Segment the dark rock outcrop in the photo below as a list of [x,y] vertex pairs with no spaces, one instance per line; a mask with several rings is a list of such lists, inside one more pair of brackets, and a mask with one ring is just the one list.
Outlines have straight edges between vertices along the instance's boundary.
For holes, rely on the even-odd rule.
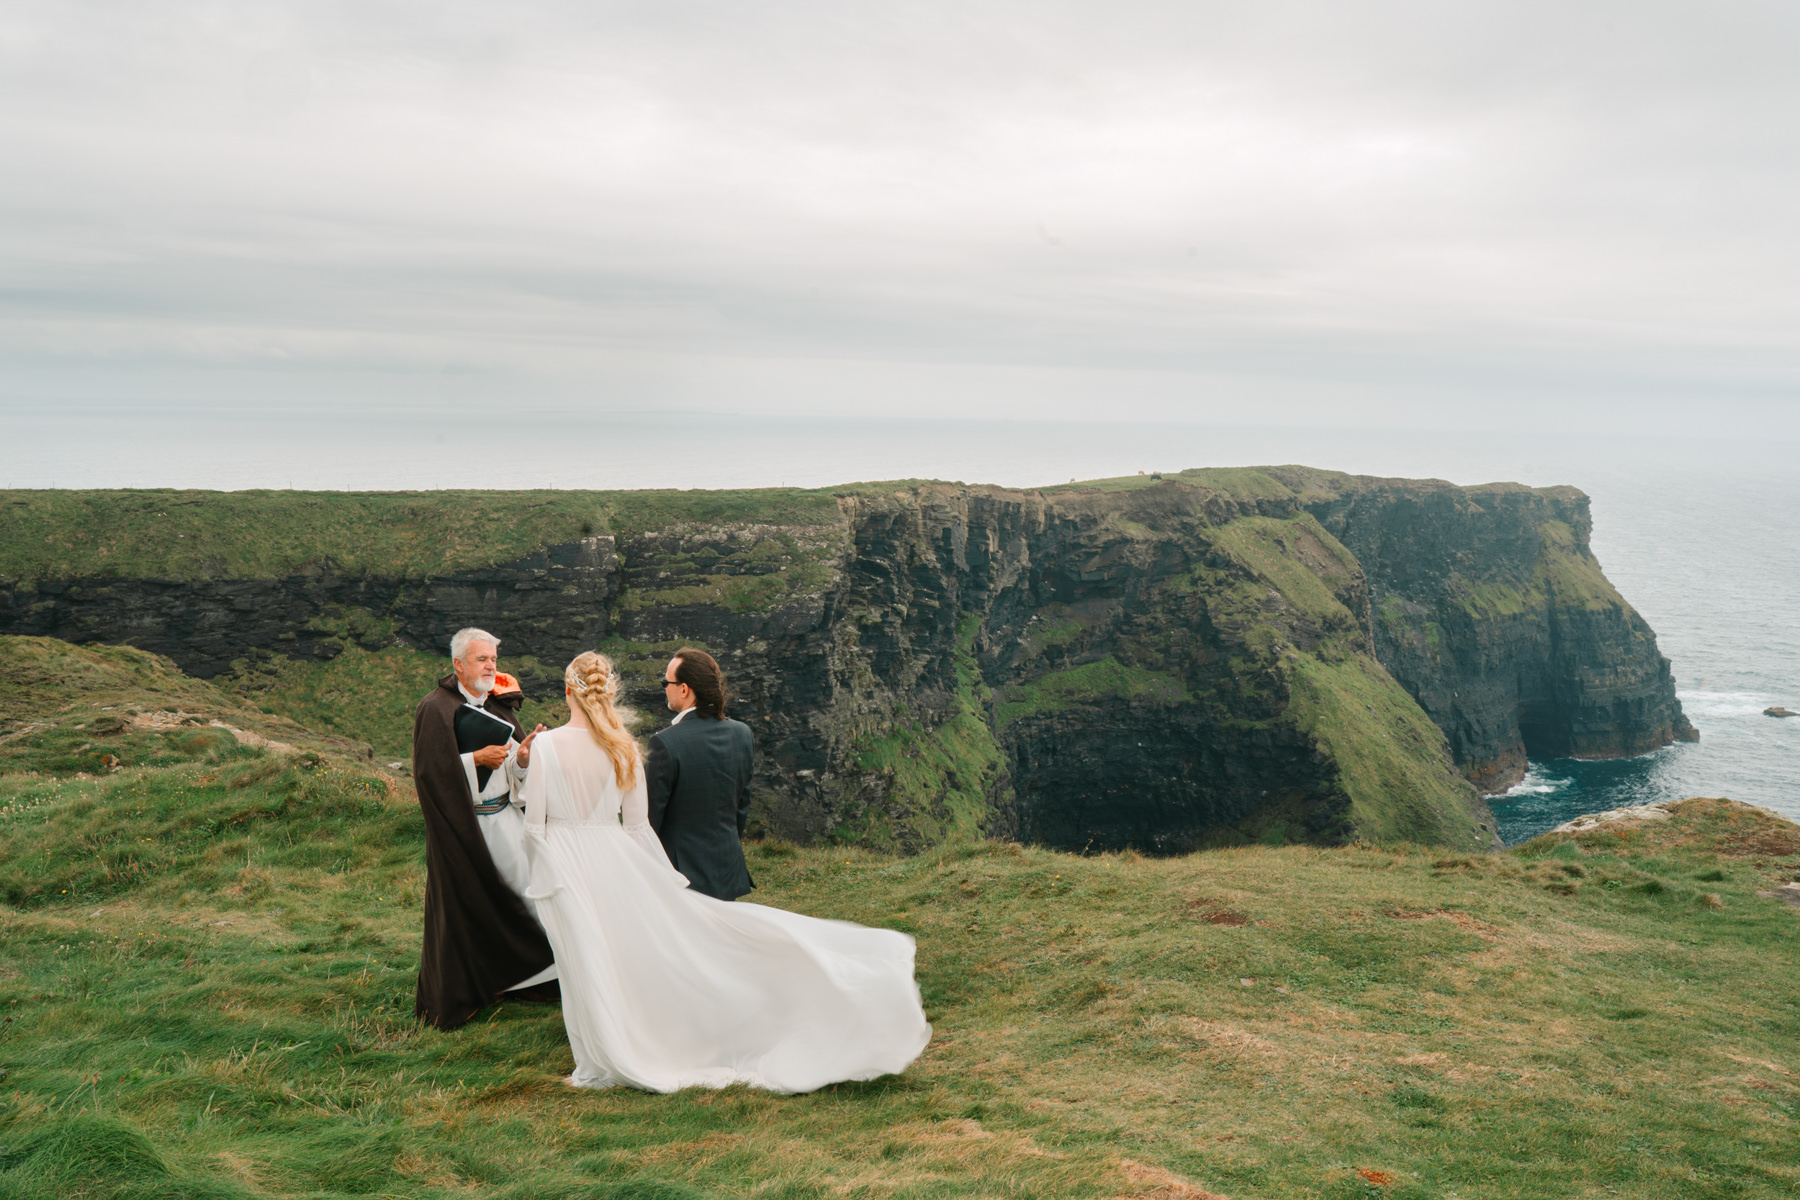
[[569,646],[592,645],[608,635],[610,606],[621,581],[614,537],[599,536],[546,548],[516,561],[421,581],[372,573],[344,574],[325,559],[278,579],[122,577],[114,576],[26,581],[0,580],[0,633],[54,637],[75,643],[125,643],[173,658],[187,672],[206,679],[225,671],[247,654],[261,650],[299,658],[330,659],[347,643],[373,647],[392,644],[397,635],[412,646],[445,646],[457,628],[504,622],[509,653],[561,655]]
[[[1161,852],[1245,841],[1415,840],[1479,849],[1497,844],[1491,815],[1466,780],[1502,781],[1524,753],[1630,754],[1689,731],[1648,628],[1611,589],[1586,551],[1586,499],[1571,489],[1470,489],[1279,468],[1129,480],[1032,492],[944,484],[860,485],[836,490],[835,506],[785,492],[779,519],[758,524],[751,492],[722,520],[720,501],[659,497],[649,516],[502,563],[427,576],[334,570],[332,545],[296,548],[297,567],[276,578],[235,577],[227,564],[204,572],[0,580],[0,632],[141,645],[208,677],[263,655],[326,659],[348,647],[409,646],[437,655],[455,628],[474,623],[500,632],[529,689],[559,689],[561,662],[597,644],[624,666],[637,704],[656,713],[663,660],[684,641],[719,653],[761,748],[755,820],[763,832],[802,841],[835,838],[906,849],[983,831],[1077,849],[1134,846]],[[155,547],[134,546],[135,561],[157,562]]]
[[1590,549],[1589,497],[1570,486],[1532,489],[1512,484],[1460,487],[1439,481],[1392,480],[1277,467],[1269,473],[1307,495],[1306,506],[1358,559],[1366,572],[1375,612],[1376,655],[1445,733],[1466,775],[1485,790],[1497,790],[1522,778],[1528,758],[1624,758],[1698,735],[1680,709],[1668,660],[1658,652],[1652,630],[1608,582]]

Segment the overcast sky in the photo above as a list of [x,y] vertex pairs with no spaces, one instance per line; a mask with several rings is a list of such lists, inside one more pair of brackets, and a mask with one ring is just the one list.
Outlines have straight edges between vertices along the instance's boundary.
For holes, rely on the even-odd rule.
[[0,0],[0,404],[13,410],[264,408],[281,413],[703,409],[711,411],[1656,430],[1800,436],[1800,69],[1800,5],[1771,4],[1166,2],[650,3],[114,2]]

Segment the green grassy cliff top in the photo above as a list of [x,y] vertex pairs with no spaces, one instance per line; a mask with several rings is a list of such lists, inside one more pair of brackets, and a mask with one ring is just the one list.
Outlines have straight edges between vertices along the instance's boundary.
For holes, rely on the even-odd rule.
[[[24,581],[105,577],[166,578],[274,578],[323,567],[346,573],[430,578],[515,560],[544,548],[596,535],[624,535],[686,523],[825,527],[840,521],[839,496],[886,504],[927,491],[965,486],[922,480],[896,480],[811,489],[779,488],[727,490],[358,492],[115,490],[0,490],[0,579]],[[991,488],[992,493],[1045,496],[1053,500],[1179,484],[1215,492],[1239,502],[1295,499],[1304,504],[1375,484],[1436,489],[1454,487],[1442,481],[1380,480],[1297,466],[1187,469],[1157,478],[1147,475],[1065,484],[1033,491]],[[1508,483],[1473,490],[1526,489]],[[1543,492],[1578,496],[1576,489],[1560,488]]]
[[188,578],[272,578],[325,564],[349,574],[374,573],[421,579],[514,560],[543,548],[595,535],[623,534],[685,522],[824,525],[839,519],[831,490],[775,489],[736,491],[454,491],[410,492],[0,491],[0,576],[20,580],[106,576]]

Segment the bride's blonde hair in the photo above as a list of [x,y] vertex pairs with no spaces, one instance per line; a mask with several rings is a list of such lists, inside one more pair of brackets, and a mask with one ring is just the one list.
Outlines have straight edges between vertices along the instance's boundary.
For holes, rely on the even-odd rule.
[[565,684],[573,703],[579,707],[586,718],[590,732],[596,743],[611,759],[621,790],[629,788],[637,781],[641,760],[636,742],[625,729],[616,701],[619,689],[619,677],[611,661],[604,655],[589,650],[577,656],[565,670]]

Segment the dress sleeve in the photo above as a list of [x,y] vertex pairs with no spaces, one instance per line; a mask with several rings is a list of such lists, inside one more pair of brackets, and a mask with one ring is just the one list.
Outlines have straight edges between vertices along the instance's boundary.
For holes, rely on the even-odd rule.
[[624,795],[621,802],[622,821],[626,829],[649,828],[648,811],[648,792],[643,770],[640,768],[637,780]]
[[549,772],[542,771],[526,771],[520,791],[520,804],[524,811],[525,826],[528,834],[542,834],[546,816],[545,779]]
[[[639,847],[673,872],[674,868],[658,835],[648,823],[648,795],[645,776],[641,771],[638,780],[622,798],[621,813],[626,834]],[[685,877],[678,876],[686,885]]]

